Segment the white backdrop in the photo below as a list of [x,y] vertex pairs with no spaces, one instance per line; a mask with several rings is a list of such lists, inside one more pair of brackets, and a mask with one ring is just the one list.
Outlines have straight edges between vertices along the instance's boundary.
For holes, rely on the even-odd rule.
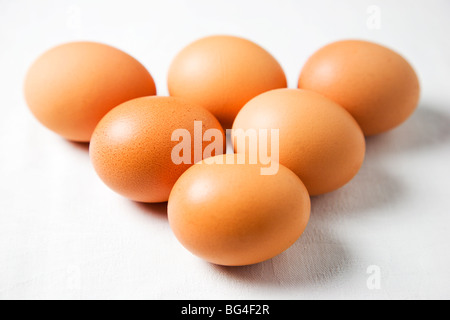
[[[349,299],[381,299],[450,298],[450,40],[450,0],[382,0],[315,1],[289,0],[95,1],[48,1],[0,0],[0,299],[120,299]],[[328,42],[346,38],[368,39],[392,47],[408,58],[419,74],[423,88],[420,108],[407,123],[390,133],[368,139],[367,157],[361,172],[349,185],[334,193],[314,198],[311,222],[304,236],[288,251],[269,261],[253,266],[234,268],[213,266],[194,257],[181,246],[170,231],[164,205],[145,205],[133,203],[113,193],[99,180],[90,164],[86,146],[67,142],[45,129],[32,117],[23,99],[22,88],[25,72],[37,56],[54,45],[73,40],[93,40],[113,45],[133,55],[147,67],[154,77],[160,94],[167,95],[166,74],[171,61],[177,52],[193,40],[211,34],[231,34],[249,38],[269,50],[281,63],[287,74],[290,87],[295,87],[302,65],[310,54]],[[379,270],[379,288],[375,280]]]

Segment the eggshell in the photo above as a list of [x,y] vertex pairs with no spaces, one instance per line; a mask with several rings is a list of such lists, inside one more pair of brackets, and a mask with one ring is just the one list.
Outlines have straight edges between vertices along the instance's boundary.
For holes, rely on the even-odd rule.
[[215,264],[230,266],[238,266],[258,263],[274,257],[289,248],[301,235],[307,226],[310,215],[310,201],[307,191],[300,179],[292,171],[281,165],[276,175],[260,175],[261,164],[237,164],[236,155],[229,154],[215,157],[221,159],[222,163],[202,161],[186,171],[176,183],[170,195],[168,206],[168,216],[170,225],[177,238],[189,251],[201,258]]
[[241,108],[254,97],[269,90],[286,87],[287,83],[285,75],[280,65],[271,54],[253,42],[241,38],[230,36],[214,36],[201,39],[189,45],[178,54],[172,63],[168,76],[168,88],[171,96],[187,98],[211,111],[219,120],[226,129],[231,128],[234,119]]
[[280,89],[265,93],[251,100],[239,113],[233,126],[233,142],[235,151],[249,155],[249,142],[241,143],[236,139],[235,130],[256,130],[259,137],[259,130],[267,130],[271,138],[270,130],[278,130],[279,136],[279,162],[295,172],[303,182],[311,195],[318,195],[333,191],[348,183],[358,172],[364,160],[365,148],[365,141],[363,133],[357,123],[347,111],[334,102],[314,92],[296,89]]
[[[115,108],[106,115],[98,125],[93,135],[90,147],[90,154],[93,165],[101,179],[112,189],[125,197],[138,202],[167,202],[171,190],[178,177],[194,163],[195,155],[194,151],[195,131],[194,121],[202,121],[201,133],[204,134],[207,129],[219,129],[223,142],[219,155],[225,152],[225,135],[217,119],[208,111],[203,108],[176,98],[164,97],[144,97],[129,101]],[[172,133],[177,129],[187,129],[191,137],[191,147],[192,155],[190,163],[175,164],[172,160],[172,150],[180,141],[172,141]],[[210,142],[201,142],[202,152]],[[204,158],[202,153],[200,159]]]
[[106,113],[118,105],[132,99],[156,94],[155,84],[152,77],[142,64],[127,54],[117,49],[104,44],[89,42],[74,42],[61,45],[46,52],[30,67],[25,82],[25,96],[31,111],[40,122],[51,130],[69,140],[84,142],[88,142],[97,124]]
[[322,94],[339,104],[349,111],[358,122],[366,136],[383,133],[400,125],[413,113],[418,104],[420,92],[419,80],[413,68],[402,56],[392,50],[377,44],[365,41],[348,40],[333,43],[324,47],[312,55],[306,63],[301,73],[299,81],[299,88],[312,90]]

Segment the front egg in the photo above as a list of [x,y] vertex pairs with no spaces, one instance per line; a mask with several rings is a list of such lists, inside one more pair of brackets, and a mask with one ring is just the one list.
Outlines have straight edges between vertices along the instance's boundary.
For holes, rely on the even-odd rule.
[[310,199],[304,184],[292,171],[281,165],[275,174],[267,175],[261,174],[262,165],[249,163],[239,164],[238,155],[226,154],[205,160],[188,169],[176,183],[170,195],[168,206],[168,215],[171,228],[178,239],[190,252],[207,261],[218,265],[235,266],[255,264],[273,258],[293,245],[305,230],[310,216]]

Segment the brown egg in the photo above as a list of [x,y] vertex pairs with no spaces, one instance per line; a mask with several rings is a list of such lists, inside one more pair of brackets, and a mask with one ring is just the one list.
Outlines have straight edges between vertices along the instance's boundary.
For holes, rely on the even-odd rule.
[[[237,139],[237,130],[241,129],[250,137],[253,131],[258,137],[258,152],[270,142],[270,155],[276,152],[280,163],[295,172],[303,182],[311,195],[318,195],[333,191],[348,183],[358,172],[363,162],[365,153],[365,140],[362,131],[352,116],[344,109],[334,102],[314,92],[296,89],[280,89],[265,93],[251,100],[239,113],[234,123],[232,138],[234,146],[236,152],[245,154],[250,157],[251,139]],[[279,145],[274,144],[278,140],[272,141],[272,130],[278,131]],[[267,132],[268,141],[261,144],[261,133]]]
[[225,129],[230,128],[239,110],[252,98],[264,92],[274,89],[287,87],[287,83],[285,75],[279,63],[265,50],[251,41],[231,36],[212,36],[197,41],[191,44],[179,53],[172,63],[168,76],[168,88],[171,96],[187,98],[211,111],[223,125]]
[[305,187],[299,178],[291,171],[282,165],[275,175],[261,175],[261,165],[253,164],[238,164],[236,155],[228,154],[205,160],[186,171],[176,183],[170,195],[168,206],[168,215],[171,228],[178,239],[189,251],[205,260],[218,265],[237,266],[254,264],[270,259],[288,249],[301,235],[307,226],[310,215],[310,199]]
[[[218,121],[210,112],[203,108],[176,98],[166,97],[145,97],[129,101],[115,108],[106,115],[98,125],[93,135],[90,147],[90,154],[92,162],[100,178],[112,189],[125,197],[138,202],[164,202],[168,200],[169,194],[178,177],[194,163],[202,159],[206,148],[212,144],[202,137],[210,130],[218,133],[218,150],[212,152],[211,155],[221,154],[225,152],[225,138],[223,130]],[[183,162],[176,162],[173,152],[178,144],[185,142],[191,150],[185,149],[187,160]],[[174,133],[181,131],[187,134],[183,139],[174,139]],[[201,150],[196,153],[197,145]]]
[[30,110],[41,123],[51,130],[69,140],[84,142],[88,142],[97,124],[106,113],[118,105],[132,99],[156,94],[155,84],[151,75],[137,60],[125,53],[115,48],[103,44],[88,42],[75,42],[62,45],[52,49],[42,55],[30,68],[25,81],[25,94]]
[[367,136],[382,133],[397,127],[407,119],[414,111],[418,104],[420,92],[419,82],[416,74],[412,67],[402,56],[387,48],[374,43],[363,41],[350,40],[336,42],[326,46],[312,55],[303,68],[299,81],[299,88],[315,91],[324,95],[342,106],[351,113]]

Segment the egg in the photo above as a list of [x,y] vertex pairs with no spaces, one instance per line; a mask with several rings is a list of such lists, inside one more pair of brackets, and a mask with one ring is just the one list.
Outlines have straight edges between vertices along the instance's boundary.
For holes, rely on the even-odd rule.
[[287,81],[283,69],[273,56],[260,46],[248,40],[232,36],[211,36],[196,41],[185,48],[176,56],[171,65],[168,76],[168,87],[171,96],[186,98],[204,107],[213,113],[222,124],[225,129],[231,128],[234,119],[241,108],[254,97],[269,90],[287,87]]
[[80,142],[89,142],[95,127],[105,114],[113,108],[122,103],[135,98],[156,94],[156,88],[152,77],[143,65],[131,56],[120,50],[104,44],[89,42],[73,42],[58,46],[46,52],[33,63],[27,74],[24,87],[25,95],[29,108],[37,119],[50,130],[69,140]]
[[[211,157],[225,152],[225,137],[224,132],[217,119],[208,111],[201,107],[177,98],[165,97],[142,97],[124,103],[110,111],[100,122],[94,132],[90,146],[90,156],[94,167],[100,178],[113,190],[127,198],[139,202],[154,203],[167,201],[172,187],[181,174],[194,163],[203,159],[206,149],[210,150]],[[177,148],[184,143],[187,148]]]
[[420,93],[420,87],[418,78],[413,68],[402,56],[388,48],[371,42],[354,40],[347,40],[333,43],[326,46],[314,53],[305,64],[299,79],[298,87],[304,89],[315,91],[329,98],[344,107],[356,119],[366,136],[374,135],[386,132],[398,126],[408,119],[415,110],[418,104]]
[[[232,139],[235,151],[246,155],[250,158],[252,153],[260,154],[263,147],[270,151],[266,154],[273,157],[275,153],[281,164],[289,168],[299,176],[312,196],[323,194],[333,191],[345,185],[357,174],[363,162],[365,154],[365,138],[355,119],[343,108],[334,102],[315,92],[297,89],[278,89],[259,95],[244,106],[237,116],[233,126]],[[253,135],[258,137],[258,141],[252,143],[249,137]],[[261,143],[262,134],[269,139],[265,142]],[[277,139],[272,139],[276,132]]]
[[168,216],[171,229],[182,245],[195,255],[214,264],[229,266],[240,266],[258,263],[272,258],[289,248],[302,234],[307,226],[310,215],[310,198],[302,181],[291,171],[282,165],[275,175],[261,175],[261,164],[239,163],[236,154],[227,154],[201,161],[186,171],[175,184],[169,198],[168,207]]

